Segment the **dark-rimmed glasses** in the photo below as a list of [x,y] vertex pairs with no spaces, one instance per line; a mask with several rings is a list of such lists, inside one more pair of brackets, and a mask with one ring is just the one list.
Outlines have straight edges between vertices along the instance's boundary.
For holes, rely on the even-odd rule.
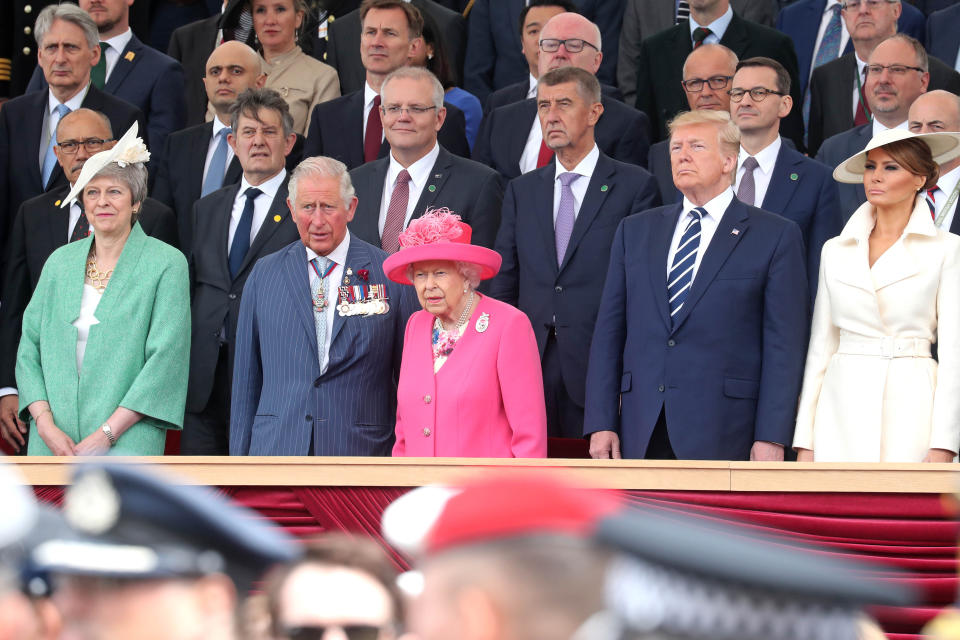
[[380,106],[381,114],[393,117],[398,117],[405,111],[411,116],[417,116],[425,114],[429,111],[438,108],[434,105],[429,106],[415,105],[405,106],[397,105]]
[[703,90],[704,84],[708,84],[711,89],[716,90],[724,89],[729,83],[733,76],[714,76],[707,79],[695,78],[680,82],[686,91],[695,93]]
[[81,144],[88,153],[95,153],[102,150],[103,146],[108,140],[97,138],[87,138],[82,140],[72,140],[58,141],[58,146],[61,152],[68,155],[72,155],[77,153]]
[[868,75],[879,75],[886,69],[892,74],[901,76],[905,74],[909,71],[926,72],[921,67],[898,64],[885,65],[873,64],[865,67]]
[[580,53],[586,44],[599,52],[599,48],[586,40],[577,38],[563,39],[552,39],[540,39],[539,46],[542,51],[550,53],[557,51],[562,44],[568,53]]
[[745,94],[749,93],[754,102],[762,102],[768,95],[772,94],[780,96],[786,95],[786,93],[762,87],[755,87],[750,89],[732,89],[727,92],[732,102],[737,103],[741,102]]

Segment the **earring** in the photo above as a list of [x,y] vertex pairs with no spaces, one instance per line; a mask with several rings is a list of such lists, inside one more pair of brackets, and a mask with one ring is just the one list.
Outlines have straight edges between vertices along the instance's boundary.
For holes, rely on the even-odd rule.
[[465,285],[463,291],[464,293],[468,293],[469,291],[469,285]]

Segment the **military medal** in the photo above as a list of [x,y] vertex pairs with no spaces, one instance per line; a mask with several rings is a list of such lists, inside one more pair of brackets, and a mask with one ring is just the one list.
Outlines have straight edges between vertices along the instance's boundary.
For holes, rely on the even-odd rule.
[[321,274],[315,264],[312,260],[310,263],[320,282],[316,294],[312,296],[312,302],[315,312],[324,312],[329,304],[326,293],[326,279],[335,268],[337,266],[335,262],[331,261],[329,266],[325,273]]
[[344,277],[344,286],[339,286],[339,298],[337,306],[338,311],[341,316],[366,316],[386,314],[389,310],[389,305],[387,301],[386,286],[382,284],[375,284],[371,285],[359,284],[349,286],[349,281]]

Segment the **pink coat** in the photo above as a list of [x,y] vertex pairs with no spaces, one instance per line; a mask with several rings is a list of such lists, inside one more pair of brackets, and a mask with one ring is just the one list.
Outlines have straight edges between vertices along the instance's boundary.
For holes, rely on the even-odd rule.
[[[547,433],[541,365],[534,332],[526,315],[508,304],[483,296],[473,311],[463,336],[439,371],[434,375],[431,339],[434,316],[425,310],[410,316],[406,329],[399,383],[396,438],[392,456],[439,457],[511,457],[544,458],[547,452]],[[488,314],[486,331],[478,332],[477,323],[483,313]]]

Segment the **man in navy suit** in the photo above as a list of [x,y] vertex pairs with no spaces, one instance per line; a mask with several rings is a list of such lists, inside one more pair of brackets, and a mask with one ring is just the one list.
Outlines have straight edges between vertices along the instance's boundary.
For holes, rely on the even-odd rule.
[[[908,117],[908,126],[912,133],[934,133],[942,131],[960,132],[960,97],[944,90],[934,90],[919,96],[911,105]],[[960,216],[956,215],[959,198],[955,194],[960,191],[960,158],[940,165],[940,172],[936,187],[927,193],[926,197],[938,226],[955,234],[960,234]]]
[[960,20],[960,3],[930,14],[927,23],[926,44],[929,54],[935,57],[954,69],[960,70],[960,29],[956,28]]
[[[360,42],[361,56],[366,72],[366,82],[363,89],[317,105],[313,110],[304,150],[304,157],[323,155],[340,160],[350,169],[387,155],[390,146],[384,137],[379,110],[381,85],[386,76],[408,63],[409,59],[425,46],[422,36],[423,17],[416,7],[402,0],[366,0],[360,9],[363,28]],[[448,114],[438,135],[441,145],[450,152],[463,157],[470,157],[470,148],[466,138],[464,114],[452,105],[444,103]]]
[[833,180],[831,168],[807,157],[784,144],[779,134],[780,120],[790,112],[792,100],[789,94],[790,77],[780,63],[768,58],[750,58],[739,63],[730,90],[730,112],[740,132],[740,150],[734,190],[741,202],[778,214],[797,223],[802,232],[806,249],[806,271],[811,293],[811,303],[815,298],[821,251],[824,242],[840,233],[843,226],[837,183]]
[[[98,88],[139,108],[146,116],[147,128],[144,132],[149,148],[157,155],[162,151],[167,135],[182,128],[186,122],[186,109],[183,68],[176,60],[144,44],[132,32],[129,25],[130,0],[79,0],[79,6],[90,14],[97,26],[100,38],[101,58],[92,73],[93,84]],[[43,74],[35,72],[28,91],[45,88]],[[155,158],[150,164],[152,170],[156,165]]]
[[682,203],[660,207],[621,221],[614,238],[607,276],[591,349],[586,387],[585,435],[590,435],[590,452],[593,458],[627,458],[753,460],[783,460],[784,448],[792,439],[808,337],[809,303],[802,236],[796,223],[737,201],[731,188],[737,161],[739,133],[727,112],[695,111],[680,115],[670,125],[671,157],[676,184],[685,197]]
[[543,74],[538,85],[539,120],[548,146],[556,152],[556,161],[513,180],[508,187],[496,248],[503,258],[501,269],[490,285],[490,294],[521,309],[529,316],[536,335],[542,361],[549,437],[582,438],[586,367],[591,337],[601,301],[597,267],[607,262],[615,228],[625,216],[655,207],[659,200],[653,177],[641,168],[617,161],[603,154],[594,141],[593,131],[603,109],[600,99],[600,85],[591,73],[575,67],[565,67]]
[[363,165],[351,171],[351,180],[355,187],[359,201],[349,228],[358,238],[392,253],[399,249],[398,236],[415,218],[419,218],[429,208],[447,207],[457,213],[473,230],[472,243],[492,248],[499,225],[503,194],[501,178],[497,172],[479,163],[451,154],[438,144],[437,135],[446,115],[443,105],[443,87],[431,71],[418,67],[403,67],[388,76],[381,87],[383,103],[380,107],[385,136],[390,144],[390,156]]
[[[240,311],[232,400],[230,455],[316,455],[389,456],[393,445],[396,413],[396,386],[406,322],[417,303],[413,289],[388,281],[381,267],[387,253],[351,235],[346,228],[358,203],[345,165],[327,157],[310,157],[293,172],[287,204],[301,238],[260,261],[249,278]],[[361,294],[378,311],[367,315],[349,314],[359,301],[346,297],[361,283],[368,284],[369,293]]]
[[[508,180],[547,164],[553,153],[544,145],[535,99],[528,99],[495,109],[483,119],[474,150],[474,159],[495,169]],[[538,65],[541,74],[560,67],[574,66],[596,74],[603,58],[599,28],[580,14],[563,12],[550,19],[541,31]],[[646,167],[649,144],[649,123],[646,115],[610,97],[601,96],[603,111],[595,130],[595,139],[602,152],[614,159]]]

